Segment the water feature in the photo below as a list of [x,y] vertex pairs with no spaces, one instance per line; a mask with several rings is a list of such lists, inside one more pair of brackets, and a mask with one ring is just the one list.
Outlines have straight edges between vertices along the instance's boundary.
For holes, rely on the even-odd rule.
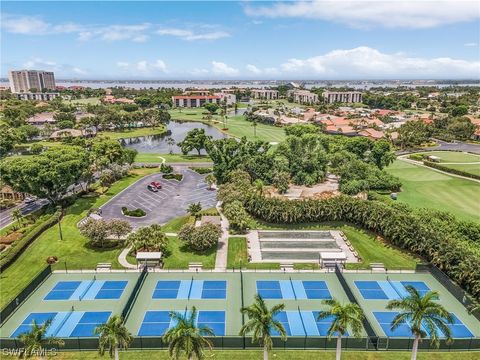
[[[177,144],[182,141],[190,130],[197,128],[205,129],[205,133],[215,139],[219,139],[228,137],[216,128],[210,125],[199,122],[187,122],[171,121],[167,126],[167,132],[160,135],[151,135],[147,136],[121,139],[121,143],[126,147],[135,149],[139,152],[148,153],[170,153],[170,151],[177,154],[181,153],[181,149]],[[174,144],[170,144],[169,138],[173,139]],[[193,154],[198,154],[195,150],[190,153]],[[206,154],[203,150],[201,154]]]

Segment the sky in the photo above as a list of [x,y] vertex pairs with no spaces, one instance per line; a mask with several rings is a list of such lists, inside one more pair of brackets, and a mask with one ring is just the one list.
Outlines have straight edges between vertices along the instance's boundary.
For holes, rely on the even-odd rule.
[[480,79],[480,0],[458,1],[416,0],[382,0],[290,1],[286,2],[266,1],[69,1],[1,1],[0,76],[5,78],[11,69],[32,69],[53,70],[58,79],[302,79],[322,80],[351,79]]

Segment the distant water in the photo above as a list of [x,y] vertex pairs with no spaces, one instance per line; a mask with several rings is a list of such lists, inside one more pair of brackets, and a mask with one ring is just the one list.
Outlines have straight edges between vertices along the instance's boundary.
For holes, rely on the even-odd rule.
[[[121,143],[126,147],[135,149],[139,152],[148,153],[169,153],[171,149],[172,152],[177,154],[181,153],[181,149],[176,144],[179,142],[183,141],[187,133],[194,128],[198,128],[205,129],[205,133],[215,139],[219,139],[227,137],[226,135],[213,126],[198,122],[185,122],[171,121],[167,126],[167,132],[160,135],[154,135],[122,139]],[[175,145],[169,145],[167,139],[173,138]],[[197,154],[197,151],[192,151],[191,154]],[[201,154],[206,154],[203,150]]]
[[[198,88],[219,89],[235,87],[240,88],[254,87],[259,88],[277,86],[280,84],[274,81],[235,81],[223,82],[219,81],[205,82],[160,82],[150,81],[146,82],[138,81],[96,81],[92,82],[86,81],[62,81],[56,80],[58,86],[83,86],[93,88],[128,87],[137,89],[146,88],[178,88],[182,89],[191,88]],[[457,84],[435,83],[387,82],[381,82],[357,81],[353,82],[343,81],[339,82],[331,81],[309,81],[305,84],[305,88],[320,87],[348,87],[360,90],[367,90],[373,87],[386,87],[393,88],[401,86],[413,88],[425,86],[435,86],[439,88],[447,87],[452,85],[459,86],[480,86],[480,83]],[[0,86],[9,86],[8,81],[0,81]]]

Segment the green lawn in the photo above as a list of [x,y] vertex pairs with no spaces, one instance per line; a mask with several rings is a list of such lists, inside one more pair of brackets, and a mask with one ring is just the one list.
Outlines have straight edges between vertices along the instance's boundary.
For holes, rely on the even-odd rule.
[[431,151],[429,152],[422,152],[421,154],[429,156],[436,156],[440,158],[440,164],[445,162],[450,163],[463,163],[476,162],[480,162],[480,155],[471,154],[469,153],[449,151]]
[[215,266],[216,250],[217,250],[216,246],[203,253],[199,253],[193,252],[186,248],[182,242],[176,237],[169,237],[168,251],[164,260],[164,269],[187,269],[189,262],[202,262],[203,268],[206,269],[213,269]]
[[480,184],[474,181],[459,178],[445,174],[419,166],[414,165],[397,159],[393,164],[389,166],[386,170],[393,175],[399,177],[402,182],[402,190],[398,195],[398,201],[406,203],[414,207],[423,208],[432,208],[449,212],[464,220],[479,221],[480,207]]
[[194,222],[194,217],[190,216],[191,215],[187,215],[185,216],[179,217],[172,220],[167,223],[163,226],[162,227],[162,231],[166,233],[177,233],[183,225],[184,225],[189,222],[189,221]]
[[[284,360],[310,360],[314,359],[331,360],[335,360],[335,353],[331,351],[301,350],[277,350],[273,349],[269,359]],[[411,355],[410,352],[405,352],[349,351],[342,351],[342,360],[409,360]],[[223,360],[242,360],[263,359],[263,352],[259,350],[216,350],[211,353],[207,352],[206,359]],[[478,352],[422,352],[420,351],[417,358],[419,360],[473,360],[478,359]],[[167,350],[152,350],[138,351],[130,350],[120,352],[120,359],[125,360],[170,360]],[[96,351],[88,351],[84,352],[62,352],[51,358],[62,360],[83,360],[104,359],[108,358],[108,355],[101,357]],[[17,357],[4,355],[5,359],[13,359]]]
[[191,163],[200,162],[209,162],[211,161],[209,157],[204,155],[200,156],[194,155],[172,154],[147,153],[140,153],[136,155],[135,161],[141,163],[159,163],[163,161],[164,158],[167,163],[174,162],[193,162]]
[[228,242],[227,265],[228,269],[236,268],[259,269],[267,269],[278,270],[281,264],[277,263],[249,263],[248,260],[247,243],[245,237],[229,237]]
[[90,248],[86,240],[80,233],[76,225],[87,213],[90,208],[101,206],[119,192],[148,173],[156,172],[156,169],[136,169],[130,175],[114,184],[105,194],[95,198],[80,198],[71,206],[66,209],[66,213],[61,222],[64,241],[60,240],[58,226],[53,227],[47,230],[29,246],[15,262],[1,274],[0,283],[1,292],[0,303],[1,309],[34,278],[46,265],[46,260],[50,255],[59,257],[59,263],[54,267],[63,268],[66,261],[69,269],[93,268],[100,262],[111,262],[114,268],[120,268],[117,258],[122,249],[120,248],[100,250]]
[[166,127],[164,125],[154,128],[147,127],[131,129],[126,129],[122,131],[103,131],[98,134],[98,136],[107,137],[114,139],[128,138],[135,137],[139,137],[151,135],[158,135],[163,133],[166,131]]
[[[343,222],[311,223],[289,225],[269,224],[260,222],[257,228],[271,230],[275,229],[296,230],[339,230],[343,232],[351,243],[362,259],[362,263],[352,264],[347,264],[347,269],[362,269],[369,268],[370,263],[383,263],[389,269],[414,269],[418,260],[411,255],[401,250],[391,246],[381,239],[376,237],[373,233]],[[305,264],[299,265],[298,268],[305,268]]]
[[[196,108],[192,109],[184,109],[180,110],[176,109],[169,110],[172,120],[201,121],[214,126],[220,130],[234,137],[240,138],[244,136],[250,139],[254,139],[254,129],[251,122],[246,121],[243,115],[231,116],[227,117],[227,126],[228,130],[224,131],[222,130],[224,126],[223,121],[220,116],[216,115],[213,116],[212,120],[206,120],[204,115],[205,109],[201,108]],[[271,142],[280,142],[286,137],[283,128],[271,125],[257,124],[256,131],[256,139]]]
[[66,102],[71,104],[84,105],[90,104],[91,105],[99,105],[101,102],[99,97],[95,97],[91,98],[87,98],[77,99],[67,100]]

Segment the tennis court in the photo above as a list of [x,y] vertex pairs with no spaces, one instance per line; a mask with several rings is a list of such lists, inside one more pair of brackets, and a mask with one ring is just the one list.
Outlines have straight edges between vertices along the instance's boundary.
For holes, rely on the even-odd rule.
[[15,338],[20,334],[31,329],[33,320],[38,324],[44,324],[47,320],[51,320],[51,324],[48,330],[48,335],[64,338],[77,337],[92,337],[95,328],[106,321],[113,314],[121,314],[140,274],[136,272],[114,272],[110,273],[53,273],[40,285],[0,328],[2,337]]
[[289,279],[289,280],[270,281],[258,280],[256,281],[257,293],[265,299],[330,299],[332,298],[325,281],[306,281]]
[[[387,336],[393,338],[411,338],[412,336],[409,324],[403,324],[394,330],[391,329],[391,322],[398,313],[398,310],[387,310],[386,307],[389,301],[401,299],[409,295],[407,288],[409,286],[414,287],[422,296],[429,291],[437,291],[439,295],[434,300],[439,302],[453,315],[455,322],[449,326],[454,338],[468,338],[480,336],[480,323],[473,315],[469,314],[466,308],[441,284],[430,273],[423,273],[383,274],[352,272],[345,271],[343,274],[350,289],[364,312],[367,319],[378,336]],[[445,336],[440,330],[440,336]]]

